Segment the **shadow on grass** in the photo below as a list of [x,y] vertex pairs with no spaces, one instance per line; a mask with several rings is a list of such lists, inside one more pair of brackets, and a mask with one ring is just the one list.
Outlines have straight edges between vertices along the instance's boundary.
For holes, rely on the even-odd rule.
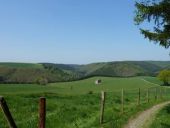
[[161,123],[161,127],[164,128],[170,128],[170,125],[165,123]]

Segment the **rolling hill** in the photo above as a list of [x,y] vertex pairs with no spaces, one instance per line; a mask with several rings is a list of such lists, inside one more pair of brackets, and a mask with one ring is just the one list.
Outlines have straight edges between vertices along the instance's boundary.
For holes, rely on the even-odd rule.
[[63,70],[67,70],[68,72],[72,72],[83,75],[83,77],[94,76],[109,76],[126,77],[135,76],[148,75],[155,76],[161,70],[170,67],[170,61],[120,61],[116,62],[112,62],[100,63],[95,63],[84,65],[69,65],[55,64],[56,67],[61,69]]
[[101,76],[118,77],[122,77],[143,76],[156,76],[159,71],[163,69],[169,69],[170,67],[170,61],[120,61],[116,62],[109,62],[95,63],[84,65],[68,64],[64,64],[42,63],[37,64],[29,63],[0,63],[0,83],[35,83],[43,81],[52,82],[70,81],[82,79],[87,78],[93,76]]
[[51,66],[46,67],[45,65],[39,64],[21,63],[0,63],[0,83],[39,83],[40,81],[55,82],[64,81],[68,81],[69,78],[71,80],[73,76],[63,71],[62,69],[50,67]]

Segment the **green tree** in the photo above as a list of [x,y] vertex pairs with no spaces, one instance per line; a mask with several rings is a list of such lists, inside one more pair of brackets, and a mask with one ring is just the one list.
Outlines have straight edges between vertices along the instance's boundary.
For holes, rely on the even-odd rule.
[[141,33],[143,34],[145,38],[147,38],[151,41],[155,41],[153,42],[158,43],[162,46],[166,48],[169,48],[170,44],[170,0],[141,0],[143,1],[136,2],[135,6],[136,6],[135,16],[134,20],[137,25],[139,25],[145,21],[146,21],[152,24],[153,22],[153,30],[152,30],[145,28],[140,28]]
[[162,82],[163,80],[163,82],[165,86],[169,85],[170,79],[170,70],[164,70],[160,71],[160,72],[158,76],[158,77]]
[[37,84],[42,85],[47,85],[48,84],[48,80],[44,77],[39,77],[36,81]]

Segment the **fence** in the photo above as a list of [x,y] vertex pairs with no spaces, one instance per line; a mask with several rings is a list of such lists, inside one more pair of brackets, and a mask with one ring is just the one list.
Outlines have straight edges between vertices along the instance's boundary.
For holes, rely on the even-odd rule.
[[[127,109],[129,106],[130,105],[134,107],[135,108],[142,106],[143,104],[147,104],[151,102],[167,100],[169,95],[168,94],[170,90],[163,87],[151,87],[153,88],[144,89],[140,89],[128,90],[124,89],[117,91],[110,92],[106,91],[102,91],[100,97],[101,97],[100,106],[100,117],[99,124],[102,125],[103,125],[105,118],[105,111],[107,106],[109,106],[117,104],[120,105],[116,108],[120,109],[121,114],[122,114],[126,113]],[[37,123],[39,128],[45,128],[46,122],[46,98],[44,97],[40,97],[39,102],[39,122]],[[10,128],[17,128],[16,124],[10,112],[7,104],[4,98],[2,97],[0,97],[0,104],[7,121]],[[113,101],[115,102],[110,102]]]
[[[161,87],[153,87],[151,88],[146,89],[142,89],[128,90],[122,89],[122,90],[118,92],[119,91],[111,92],[107,92],[107,93],[103,91],[101,93],[101,105],[100,120],[100,124],[101,126],[104,122],[104,111],[106,106],[110,104],[108,103],[107,102],[107,98],[109,102],[110,101],[109,98],[112,98],[112,96],[110,97],[109,95],[112,93],[114,93],[116,98],[118,96],[120,106],[119,107],[121,114],[123,114],[125,110],[125,105],[130,106],[127,104],[133,104],[131,105],[135,107],[133,108],[140,108],[143,104],[147,104],[151,102],[153,103],[157,101],[161,102],[169,99],[169,95],[168,95],[167,91],[169,92],[170,91],[169,88]],[[117,96],[116,97],[116,92],[117,94]],[[108,97],[107,95],[108,94]]]
[[[10,112],[7,104],[4,98],[2,97],[0,97],[0,105],[5,116],[7,121],[10,128],[17,128],[16,124],[13,118],[11,113]],[[39,104],[39,126],[38,124],[39,128],[45,128],[46,113],[46,98],[44,97],[40,97]]]

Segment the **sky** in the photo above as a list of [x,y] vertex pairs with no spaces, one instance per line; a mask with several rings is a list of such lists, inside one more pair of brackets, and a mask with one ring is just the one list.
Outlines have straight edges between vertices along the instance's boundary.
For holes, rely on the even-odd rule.
[[0,0],[0,62],[27,62],[32,63],[47,62],[54,63],[77,64],[84,64],[96,62],[121,61],[128,60],[170,60],[169,50],[162,47],[146,39],[140,34],[139,27],[135,25],[133,20],[135,13],[134,0]]

